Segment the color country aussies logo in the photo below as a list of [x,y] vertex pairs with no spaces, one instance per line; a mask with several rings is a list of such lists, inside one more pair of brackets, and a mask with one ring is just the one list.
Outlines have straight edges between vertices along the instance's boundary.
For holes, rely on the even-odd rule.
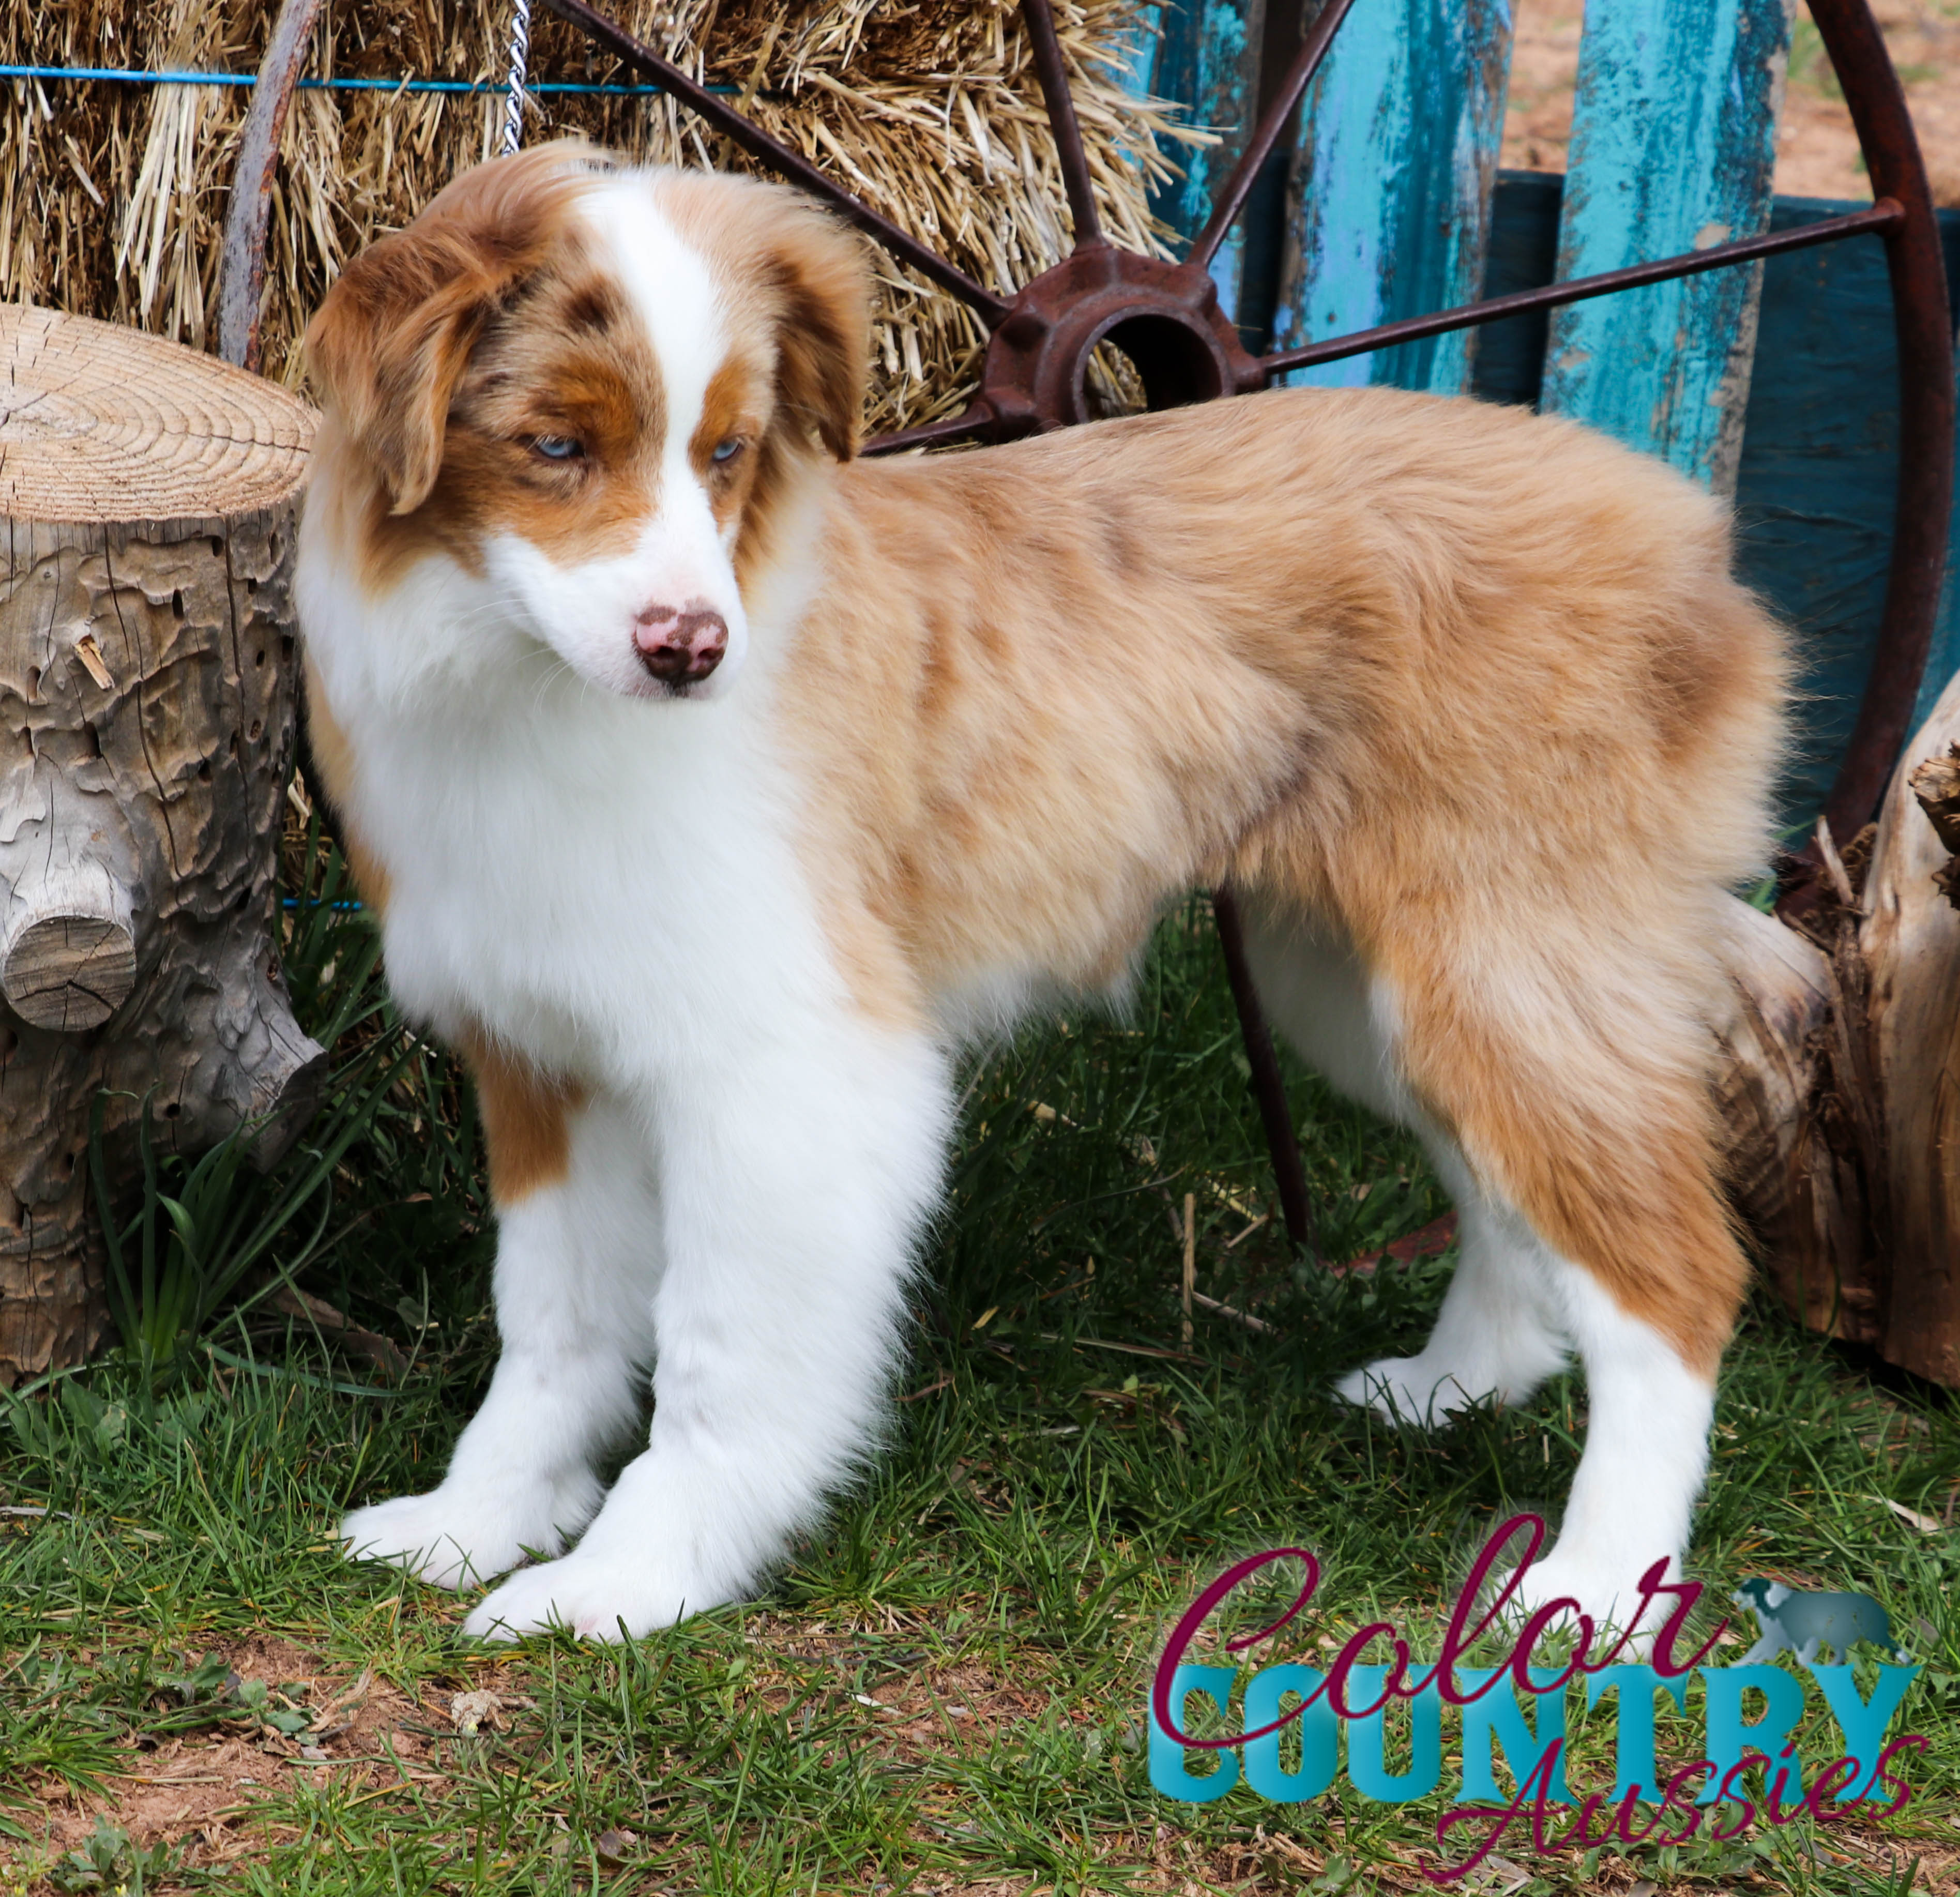
[[[1189,1701],[1201,1695],[1229,1725],[1239,1667],[1187,1663],[1183,1657],[1206,1621],[1233,1593],[1277,1562],[1300,1561],[1306,1577],[1292,1605],[1271,1625],[1226,1644],[1234,1655],[1274,1638],[1308,1607],[1321,1579],[1318,1559],[1303,1548],[1272,1549],[1237,1562],[1204,1590],[1175,1626],[1152,1682],[1148,1727],[1150,1781],[1165,1796],[1194,1803],[1220,1798],[1240,1781],[1274,1801],[1300,1802],[1328,1791],[1339,1768],[1344,1727],[1348,1783],[1364,1799],[1399,1803],[1430,1797],[1443,1784],[1444,1707],[1459,1714],[1462,1767],[1454,1802],[1437,1821],[1438,1844],[1472,1849],[1459,1860],[1424,1868],[1432,1883],[1454,1883],[1481,1864],[1515,1825],[1546,1855],[1615,1844],[1685,1844],[1703,1829],[1717,1841],[1734,1840],[1758,1819],[1781,1826],[1804,1812],[1826,1825],[1863,1800],[1884,1800],[1882,1816],[1902,1810],[1912,1791],[1892,1765],[1900,1752],[1926,1748],[1922,1735],[1885,1736],[1920,1667],[1883,1662],[1869,1698],[1860,1692],[1847,1649],[1863,1640],[1890,1650],[1890,1623],[1879,1605],[1860,1594],[1801,1594],[1771,1581],[1748,1581],[1734,1598],[1755,1612],[1761,1636],[1739,1664],[1706,1665],[1727,1622],[1685,1660],[1675,1650],[1703,1590],[1698,1583],[1666,1582],[1665,1560],[1648,1568],[1628,1622],[1642,1628],[1669,1605],[1647,1663],[1628,1660],[1634,1637],[1623,1634],[1595,1658],[1595,1628],[1570,1600],[1548,1603],[1525,1620],[1501,1666],[1471,1666],[1462,1658],[1496,1628],[1546,1534],[1542,1519],[1522,1514],[1505,1522],[1486,1543],[1457,1598],[1435,1663],[1418,1663],[1391,1622],[1359,1628],[1326,1668],[1287,1661],[1260,1667],[1244,1686],[1241,1730],[1220,1738],[1185,1730]],[[1615,1783],[1611,1792],[1576,1793],[1566,1777],[1567,1694],[1583,1683],[1586,1709],[1615,1694]],[[1790,1735],[1806,1710],[1804,1684],[1765,1660],[1786,1650],[1806,1667],[1843,1736],[1843,1755],[1810,1777]],[[1665,1692],[1685,1714],[1691,1678],[1702,1682],[1703,1755],[1662,1779],[1656,1758],[1656,1694]],[[1578,1618],[1573,1653],[1561,1666],[1530,1665],[1535,1647],[1568,1613]],[[1411,1755],[1405,1770],[1389,1771],[1387,1714],[1398,1700],[1408,1706]],[[1480,1615],[1475,1604],[1519,1532],[1529,1536],[1521,1558]],[[1390,1660],[1364,1664],[1362,1656],[1379,1640],[1389,1643]],[[1283,1763],[1281,1735],[1297,1733],[1298,1764]],[[1494,1774],[1500,1756],[1517,1789],[1507,1798]],[[1193,1753],[1217,1761],[1208,1774],[1193,1771]],[[1745,1717],[1750,1693],[1761,1695],[1761,1712]],[[1753,1796],[1746,1777],[1760,1768],[1764,1778]],[[1828,1644],[1839,1663],[1816,1663]]]

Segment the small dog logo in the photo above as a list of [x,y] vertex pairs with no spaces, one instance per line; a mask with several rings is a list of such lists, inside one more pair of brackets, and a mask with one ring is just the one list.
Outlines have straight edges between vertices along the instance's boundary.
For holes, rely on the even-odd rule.
[[1848,1660],[1850,1644],[1863,1640],[1891,1652],[1898,1663],[1907,1663],[1910,1657],[1902,1650],[1893,1650],[1888,1615],[1880,1604],[1866,1594],[1850,1593],[1809,1593],[1793,1590],[1780,1583],[1759,1577],[1744,1581],[1733,1595],[1735,1602],[1755,1612],[1761,1636],[1739,1664],[1761,1663],[1785,1650],[1794,1652],[1800,1665],[1813,1665],[1821,1647],[1829,1645],[1841,1664]]

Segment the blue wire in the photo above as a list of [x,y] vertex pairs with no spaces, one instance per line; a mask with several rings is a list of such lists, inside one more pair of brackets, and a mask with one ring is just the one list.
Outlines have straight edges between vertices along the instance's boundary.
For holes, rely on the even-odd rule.
[[[249,87],[256,84],[256,75],[186,72],[149,72],[131,69],[0,65],[0,79],[49,78],[80,81],[109,81],[141,84],[173,84]],[[508,89],[507,82],[423,79],[338,78],[302,78],[298,82],[300,89],[506,95]],[[543,82],[527,86],[527,91],[542,94],[563,94],[628,97],[660,96],[665,89],[657,86]],[[733,86],[711,86],[711,92],[733,94]]]

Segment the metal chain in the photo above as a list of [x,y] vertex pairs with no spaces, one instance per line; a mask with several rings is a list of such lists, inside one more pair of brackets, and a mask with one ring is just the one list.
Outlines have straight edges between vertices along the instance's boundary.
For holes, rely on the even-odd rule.
[[530,17],[530,0],[513,0],[513,9],[508,85],[501,152],[505,157],[516,154],[520,145],[525,102]]

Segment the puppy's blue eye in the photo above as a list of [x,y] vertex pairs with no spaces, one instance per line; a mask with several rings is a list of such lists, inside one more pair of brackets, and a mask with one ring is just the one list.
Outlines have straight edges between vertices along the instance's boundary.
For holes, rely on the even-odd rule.
[[531,444],[535,451],[548,460],[562,462],[582,458],[584,451],[582,444],[574,438],[559,436],[542,436],[534,438]]
[[723,464],[732,460],[740,452],[744,444],[740,439],[730,438],[719,443],[712,451],[711,459],[716,464]]

